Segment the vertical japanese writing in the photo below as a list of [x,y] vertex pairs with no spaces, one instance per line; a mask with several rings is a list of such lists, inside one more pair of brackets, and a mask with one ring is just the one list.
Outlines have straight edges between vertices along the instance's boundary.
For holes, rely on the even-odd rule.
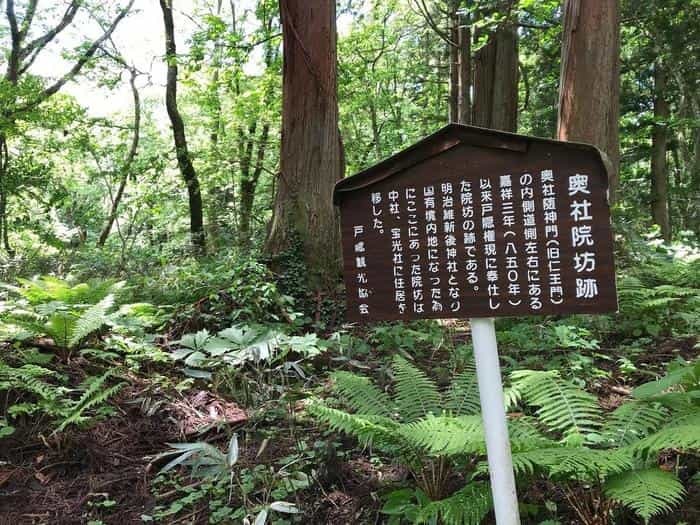
[[489,308],[492,310],[497,310],[501,304],[498,298],[500,294],[498,267],[497,264],[496,235],[493,209],[493,192],[490,178],[479,178],[481,216],[481,222],[483,235],[484,249],[484,267],[486,271],[487,293],[489,300]]
[[513,197],[512,176],[510,174],[500,176],[501,219],[504,232],[504,244],[505,264],[507,283],[507,291],[508,303],[512,306],[518,306],[522,303],[521,292],[521,288],[519,282],[518,248],[516,242],[516,233],[515,229],[516,219],[516,215]]
[[541,175],[542,193],[543,197],[542,202],[542,207],[544,216],[545,232],[545,244],[548,274],[549,294],[549,299],[551,303],[557,305],[563,303],[564,297],[561,270],[560,247],[558,224],[558,216],[556,202],[556,190],[554,182],[554,176],[552,170],[542,170]]
[[423,276],[421,264],[421,234],[418,227],[419,222],[417,208],[417,196],[415,187],[409,187],[405,189],[405,197],[408,228],[407,229],[408,246],[410,261],[410,285],[412,298],[413,312],[417,314],[424,314],[424,303]]
[[471,181],[463,181],[460,182],[460,195],[462,222],[463,238],[463,244],[465,248],[466,258],[465,264],[466,278],[467,283],[472,286],[475,291],[478,290],[478,264],[476,252],[476,234],[474,212],[474,205]]
[[592,228],[591,201],[586,197],[590,195],[588,183],[588,175],[579,173],[569,176],[568,195],[572,199],[570,203],[570,214],[574,223],[571,230],[572,246],[575,251],[573,257],[574,269],[577,275],[575,297],[581,299],[591,299],[598,296],[598,283],[596,278],[590,275],[596,270],[596,255],[593,249],[595,243],[592,234]]
[[365,240],[363,240],[365,232],[363,225],[355,225],[353,228],[353,238],[354,254],[356,273],[356,281],[358,286],[357,290],[359,302],[358,309],[359,313],[364,316],[369,315],[369,303],[368,305],[369,294],[367,274],[367,265]]
[[540,274],[540,263],[538,251],[538,235],[536,226],[534,190],[533,185],[534,179],[532,174],[525,173],[520,176],[520,187],[522,215],[523,219],[526,262],[526,270],[529,304],[531,310],[538,310],[542,308]]
[[461,308],[459,283],[457,275],[458,274],[457,251],[457,240],[455,234],[454,193],[454,189],[451,182],[441,183],[442,203],[442,215],[445,252],[446,257],[447,285],[447,292],[450,302],[449,307],[451,312],[456,312]]
[[373,225],[373,229],[379,231],[379,233],[384,233],[384,226],[382,216],[383,211],[381,206],[382,202],[382,196],[381,192],[371,192],[372,213]]
[[439,243],[437,223],[437,215],[435,195],[435,187],[431,185],[423,188],[425,212],[426,254],[428,273],[428,277],[430,289],[431,312],[443,312],[439,259]]

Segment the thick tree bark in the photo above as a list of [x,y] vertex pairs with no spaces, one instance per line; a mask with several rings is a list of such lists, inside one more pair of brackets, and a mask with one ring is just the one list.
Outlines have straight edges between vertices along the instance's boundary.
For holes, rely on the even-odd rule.
[[189,153],[183,120],[179,111],[177,103],[177,77],[178,73],[172,4],[172,0],[159,0],[164,19],[166,56],[167,64],[166,107],[171,123],[179,169],[187,187],[188,194],[191,238],[193,245],[198,252],[203,253],[206,246],[203,215],[203,207],[199,181]]
[[561,140],[575,141],[593,144],[606,153],[612,164],[609,185],[610,202],[614,202],[619,179],[619,103],[620,83],[619,67],[620,42],[619,0],[566,0],[564,11],[564,20],[557,138]]
[[667,144],[668,138],[667,123],[670,113],[669,105],[666,99],[666,74],[660,61],[656,61],[654,72],[654,123],[652,133],[651,173],[651,198],[652,216],[655,223],[659,225],[663,238],[668,241],[671,237],[671,228],[669,214],[669,203],[667,157]]
[[476,54],[474,62],[474,96],[472,121],[474,125],[513,132],[517,130],[518,77],[518,42],[516,28],[511,24],[507,24],[497,29],[489,38],[488,41]]
[[137,155],[140,137],[141,113],[140,95],[136,85],[137,72],[133,67],[130,71],[130,85],[132,93],[134,106],[133,127],[133,131],[131,145],[121,169],[122,175],[117,191],[112,200],[111,209],[104,227],[99,237],[97,244],[100,247],[104,245],[110,233],[118,214],[119,207],[127,185],[133,162]]
[[458,122],[462,124],[470,124],[472,116],[471,113],[471,93],[472,77],[471,44],[471,31],[468,20],[466,15],[462,15],[458,33],[459,55],[459,84],[458,107]]
[[281,164],[273,217],[266,246],[268,253],[274,256],[284,252],[300,240],[309,273],[309,281],[312,286],[329,289],[335,285],[340,268],[340,236],[338,216],[332,201],[333,186],[343,175],[343,156],[338,124],[336,44],[336,9],[334,0],[279,0],[283,32],[283,98]]

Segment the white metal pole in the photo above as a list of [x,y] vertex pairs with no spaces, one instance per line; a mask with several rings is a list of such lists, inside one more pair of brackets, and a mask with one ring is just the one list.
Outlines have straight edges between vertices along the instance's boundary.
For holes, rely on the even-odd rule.
[[493,318],[470,318],[480,397],[482,416],[485,434],[490,479],[497,525],[519,525],[520,521],[506,416],[504,398],[494,322]]

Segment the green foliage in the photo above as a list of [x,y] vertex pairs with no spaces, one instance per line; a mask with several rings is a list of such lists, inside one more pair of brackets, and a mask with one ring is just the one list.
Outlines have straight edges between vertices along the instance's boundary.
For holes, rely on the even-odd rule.
[[[7,409],[6,414],[8,418],[17,419],[23,416],[31,416],[38,420],[48,418],[51,426],[55,428],[54,432],[62,432],[71,425],[84,426],[98,418],[111,413],[107,405],[108,400],[121,390],[125,383],[119,383],[109,386],[106,381],[114,376],[111,371],[99,376],[90,376],[74,390],[65,386],[66,378],[57,372],[41,366],[30,364],[14,367],[0,361],[0,392],[4,392],[8,396],[12,395],[14,400]],[[74,392],[83,392],[78,399],[73,399],[70,395]],[[6,425],[8,419],[3,419]]]
[[538,408],[537,415],[550,431],[562,432],[566,438],[576,439],[596,430],[601,425],[601,415],[597,400],[594,396],[582,390],[570,382],[562,379],[557,371],[518,371],[513,373],[512,377],[516,390],[520,391],[526,402]]
[[513,456],[514,468],[519,474],[532,475],[539,472],[556,481],[571,481],[602,487],[602,494],[619,504],[636,512],[645,520],[672,509],[682,500],[684,489],[677,477],[654,466],[660,454],[667,450],[695,454],[700,453],[700,406],[696,395],[698,384],[698,362],[675,367],[665,377],[638,387],[633,393],[633,397],[604,418],[594,398],[578,387],[561,379],[556,372],[517,371],[512,374],[516,389],[520,391],[526,404],[535,407],[538,423],[562,436],[562,445],[515,452]]
[[474,482],[457,491],[450,496],[441,500],[431,501],[424,492],[420,490],[402,489],[394,491],[388,495],[382,508],[382,514],[389,516],[388,524],[399,523],[402,518],[417,524],[443,523],[447,525],[479,525],[492,507],[491,494],[488,484],[479,482]]
[[165,473],[180,465],[190,468],[192,477],[216,478],[229,475],[238,461],[239,453],[238,437],[235,433],[229,441],[227,452],[223,453],[217,448],[205,442],[187,443],[169,443],[171,450],[161,454],[158,458],[163,458],[175,455],[176,457],[170,461],[161,469],[159,473]]
[[635,337],[646,334],[653,336],[683,335],[696,333],[700,327],[700,259],[680,256],[654,254],[648,255],[644,263],[632,267],[618,285],[620,309],[617,329],[620,334]]
[[115,293],[124,286],[124,282],[94,281],[72,285],[67,281],[49,277],[44,277],[30,281],[23,281],[20,287],[7,287],[10,292],[19,298],[5,306],[7,314],[0,328],[5,340],[24,339],[31,339],[43,336],[49,336],[56,346],[65,349],[72,349],[77,347],[88,337],[110,322],[109,314],[115,304]]
[[315,333],[302,336],[290,336],[279,330],[261,325],[240,325],[221,330],[215,337],[205,330],[190,334],[185,334],[178,342],[179,348],[173,352],[172,357],[176,360],[182,360],[187,367],[198,369],[215,369],[222,366],[240,367],[246,364],[277,363],[283,362],[292,351],[304,358],[314,357],[324,351],[324,346]]
[[608,497],[631,509],[648,523],[650,518],[670,511],[682,501],[685,489],[676,476],[669,472],[663,471],[657,468],[639,470],[632,470],[613,477],[606,483],[605,492]]
[[396,356],[393,361],[393,371],[395,382],[395,400],[398,411],[403,421],[412,422],[430,415],[436,415],[441,412],[440,395],[434,382],[421,370],[401,356]]

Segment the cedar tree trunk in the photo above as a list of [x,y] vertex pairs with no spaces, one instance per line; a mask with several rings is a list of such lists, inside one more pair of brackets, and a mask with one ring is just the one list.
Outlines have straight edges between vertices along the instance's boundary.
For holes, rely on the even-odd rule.
[[474,62],[474,79],[473,124],[478,126],[512,132],[517,131],[518,75],[518,41],[515,27],[511,23],[497,29],[489,38],[488,41],[476,54]]
[[563,43],[562,47],[558,126],[557,137],[561,140],[575,141],[593,144],[606,153],[612,164],[609,185],[610,202],[614,202],[618,185],[619,161],[619,101],[620,83],[619,66],[620,42],[619,0],[566,0],[564,11]]
[[654,72],[654,123],[652,133],[651,174],[651,196],[652,216],[655,223],[659,225],[664,239],[668,241],[671,237],[671,231],[669,213],[668,179],[667,162],[667,121],[669,117],[669,105],[666,99],[666,74],[660,61],[656,61]]
[[328,289],[336,283],[340,267],[340,236],[338,216],[332,201],[333,186],[343,175],[343,153],[338,125],[336,51],[336,9],[334,0],[279,0],[283,32],[283,97],[281,163],[274,208],[274,213],[266,246],[267,252],[274,257],[286,251],[299,240],[309,272],[308,278],[311,285]]

